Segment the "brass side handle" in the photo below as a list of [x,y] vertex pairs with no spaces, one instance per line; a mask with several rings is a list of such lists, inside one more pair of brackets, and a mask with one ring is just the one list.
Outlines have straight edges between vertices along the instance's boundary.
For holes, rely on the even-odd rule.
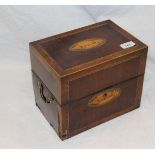
[[44,90],[43,85],[41,82],[38,82],[39,89],[40,95],[44,102],[48,104],[49,104],[55,101],[54,97],[46,97],[44,94],[43,88]]
[[110,88],[112,89],[108,89],[104,91],[103,91],[100,93],[99,93],[91,98],[88,103],[88,106],[91,107],[99,107],[104,105],[107,104],[111,103],[113,101],[118,98],[121,94],[121,89],[119,88]]

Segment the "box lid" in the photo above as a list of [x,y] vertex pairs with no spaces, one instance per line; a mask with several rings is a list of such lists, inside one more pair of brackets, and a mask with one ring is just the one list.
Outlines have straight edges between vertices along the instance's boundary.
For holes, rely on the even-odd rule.
[[128,33],[113,22],[109,20],[101,22],[81,28],[57,35],[30,43],[30,45],[34,46],[47,64],[53,69],[58,76],[63,77],[89,68],[105,62],[118,57],[129,54],[143,48],[148,47],[143,43]]

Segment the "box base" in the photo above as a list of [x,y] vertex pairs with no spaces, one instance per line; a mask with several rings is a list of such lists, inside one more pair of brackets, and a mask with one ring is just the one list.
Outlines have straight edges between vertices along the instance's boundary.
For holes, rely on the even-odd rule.
[[[133,110],[135,110],[140,107],[140,104],[136,104],[138,105],[135,105],[129,108],[117,113],[113,114],[112,115],[105,118],[101,120],[94,122],[83,128],[79,129],[74,132],[72,132],[72,133],[65,136],[58,135],[60,139],[64,141],[64,140],[68,140],[67,139],[77,135],[87,130],[97,126],[98,125],[99,125],[113,119],[118,117],[119,116],[123,115]],[[44,117],[44,115],[41,110],[37,103],[36,104],[36,105],[43,115]],[[52,124],[50,123],[49,123],[52,128],[54,129]]]

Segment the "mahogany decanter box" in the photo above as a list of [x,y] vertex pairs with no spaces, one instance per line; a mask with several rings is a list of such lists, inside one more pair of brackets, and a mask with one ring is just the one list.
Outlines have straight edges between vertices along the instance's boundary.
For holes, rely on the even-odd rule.
[[33,84],[36,104],[47,120],[57,133],[62,140],[66,139],[86,130],[130,111],[139,107],[141,98],[144,74],[148,47],[143,43],[110,20],[101,22],[74,30],[29,43],[32,70]]

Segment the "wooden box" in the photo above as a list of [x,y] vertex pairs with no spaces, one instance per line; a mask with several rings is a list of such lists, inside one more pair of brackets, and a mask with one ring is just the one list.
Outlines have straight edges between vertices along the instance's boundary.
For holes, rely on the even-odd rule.
[[63,140],[104,122],[128,112],[140,106],[140,102],[142,91],[143,80],[145,69],[146,60],[148,47],[143,43],[127,32],[111,21],[107,20],[102,22],[91,25],[78,29],[33,42],[30,43],[30,51],[33,81],[36,104],[47,120],[57,133],[62,140]]

